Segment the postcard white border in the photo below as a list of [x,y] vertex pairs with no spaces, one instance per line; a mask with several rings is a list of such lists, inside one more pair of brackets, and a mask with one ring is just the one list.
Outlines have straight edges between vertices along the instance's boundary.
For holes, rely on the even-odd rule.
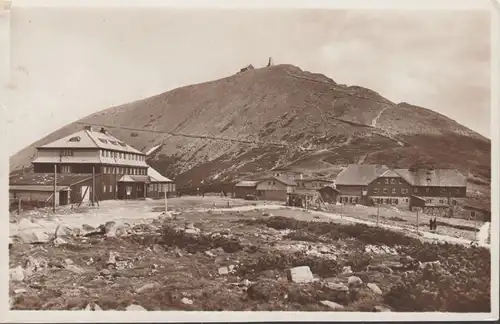
[[[492,182],[491,193],[492,209],[491,236],[492,276],[491,294],[492,312],[480,314],[474,313],[343,313],[321,312],[191,312],[169,311],[147,312],[120,312],[112,311],[96,312],[74,311],[8,311],[8,262],[1,262],[1,274],[7,279],[0,282],[2,286],[0,319],[4,322],[97,322],[161,322],[165,321],[186,322],[238,322],[261,321],[408,321],[464,321],[499,320],[499,255],[498,251],[499,241],[499,200],[500,196],[499,175],[500,162],[499,157],[500,132],[498,128],[500,121],[499,107],[500,103],[499,91],[500,87],[500,5],[498,1],[464,0],[384,0],[255,0],[251,1],[231,0],[94,0],[12,0],[12,6],[55,6],[59,7],[76,6],[92,6],[111,7],[115,6],[152,7],[160,6],[190,8],[289,8],[370,9],[422,9],[433,10],[437,9],[456,10],[491,10],[491,104]],[[8,184],[9,156],[2,155],[0,159],[0,204],[4,209],[8,204]],[[2,260],[8,260],[8,231],[0,231]],[[5,147],[7,140],[6,127],[0,126],[0,147]],[[2,105],[0,96],[0,123],[4,123],[8,120],[6,107]],[[8,228],[9,217],[3,216],[4,228]],[[1,71],[3,75],[9,75],[9,71]]]

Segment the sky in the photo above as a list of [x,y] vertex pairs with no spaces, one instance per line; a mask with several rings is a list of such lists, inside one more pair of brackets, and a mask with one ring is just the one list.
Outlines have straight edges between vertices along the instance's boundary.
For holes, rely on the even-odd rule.
[[100,110],[161,93],[182,86],[230,76],[246,65],[265,66],[270,55],[275,64],[293,64],[304,70],[323,74],[342,84],[362,86],[376,91],[393,102],[406,102],[434,110],[451,118],[485,136],[490,137],[490,24],[488,11],[402,10],[242,9],[237,10],[150,8],[14,8],[10,12],[10,17],[0,16],[0,48],[10,40],[10,56],[0,53],[1,64],[8,62],[9,77],[1,79],[7,113],[8,146],[11,154],[65,125]]

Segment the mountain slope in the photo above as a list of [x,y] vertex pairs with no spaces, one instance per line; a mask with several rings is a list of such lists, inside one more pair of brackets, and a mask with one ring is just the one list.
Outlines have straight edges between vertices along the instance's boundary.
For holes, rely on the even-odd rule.
[[490,141],[452,120],[433,111],[404,103],[396,104],[373,91],[361,87],[338,84],[325,76],[306,72],[292,65],[278,65],[242,72],[223,79],[180,88],[145,99],[104,110],[58,130],[11,157],[11,171],[28,166],[36,147],[71,133],[86,124],[106,125],[113,135],[144,151],[160,145],[149,160],[150,164],[167,176],[176,178],[180,187],[196,186],[202,183],[216,183],[266,171],[274,167],[284,166],[305,171],[333,174],[343,165],[349,163],[385,163],[391,166],[407,167],[415,163],[432,164],[437,167],[456,167],[466,174],[471,173],[477,177],[490,180]]

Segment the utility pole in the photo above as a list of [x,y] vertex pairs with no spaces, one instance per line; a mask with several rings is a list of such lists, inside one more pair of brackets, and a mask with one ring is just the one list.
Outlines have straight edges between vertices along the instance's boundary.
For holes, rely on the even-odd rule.
[[419,208],[417,208],[416,223],[417,233],[419,233]]
[[165,211],[165,215],[166,215],[168,210],[167,195],[167,185],[165,184],[163,184],[164,192],[164,197]]
[[93,166],[92,169],[92,190],[91,201],[91,205],[94,206],[95,194],[95,166]]
[[474,241],[477,241],[477,218],[476,214],[477,215],[475,211],[474,216]]
[[377,226],[379,226],[379,204],[377,204],[377,220],[376,223],[377,221]]
[[57,183],[56,179],[57,175],[57,164],[54,164],[54,173],[53,190],[53,211],[55,214],[56,208],[56,196],[57,192],[56,187]]

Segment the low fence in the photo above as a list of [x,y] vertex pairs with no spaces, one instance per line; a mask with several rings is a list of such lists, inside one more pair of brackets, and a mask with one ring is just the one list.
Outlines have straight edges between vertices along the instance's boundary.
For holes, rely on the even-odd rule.
[[22,211],[31,210],[38,208],[43,208],[48,207],[53,205],[51,201],[44,201],[28,200],[24,200],[16,198],[11,198],[9,202],[9,212],[12,212],[17,211],[18,213]]
[[[318,205],[311,205],[309,209],[314,210],[319,210],[339,215],[342,217],[354,218],[378,224],[384,224],[404,228],[413,231],[432,231],[440,234],[473,240],[477,240],[477,235],[483,222],[471,219],[452,218],[429,215],[420,211],[411,211],[388,206],[377,206],[373,207],[360,205],[340,204],[323,204]],[[431,220],[435,220],[436,228],[431,230]]]

